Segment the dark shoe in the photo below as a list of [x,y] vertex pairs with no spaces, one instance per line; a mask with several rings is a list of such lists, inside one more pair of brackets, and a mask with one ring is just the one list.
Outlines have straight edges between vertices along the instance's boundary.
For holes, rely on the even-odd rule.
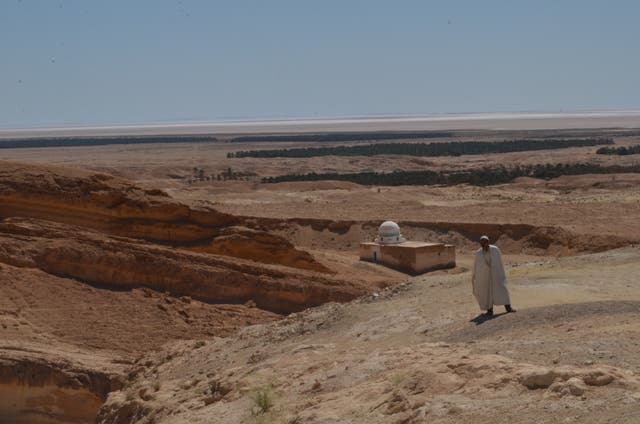
[[493,309],[489,309],[484,315],[488,317],[494,316],[493,315]]
[[517,312],[516,310],[511,307],[511,305],[505,305],[506,312],[508,313]]

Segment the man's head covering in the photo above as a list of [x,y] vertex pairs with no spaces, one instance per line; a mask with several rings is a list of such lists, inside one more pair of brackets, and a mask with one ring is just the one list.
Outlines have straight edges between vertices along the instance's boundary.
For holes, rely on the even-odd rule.
[[480,237],[480,241],[487,240],[485,241],[489,242],[489,240],[488,236],[484,235]]

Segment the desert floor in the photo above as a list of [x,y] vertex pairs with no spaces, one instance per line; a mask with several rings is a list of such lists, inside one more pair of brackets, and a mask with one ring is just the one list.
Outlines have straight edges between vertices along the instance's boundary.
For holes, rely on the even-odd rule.
[[[116,373],[133,372],[125,386],[110,396],[99,416],[106,424],[129,406],[145,413],[130,422],[201,423],[281,422],[286,423],[459,423],[494,422],[553,423],[640,423],[640,295],[640,174],[566,176],[547,181],[523,178],[509,184],[488,187],[458,186],[370,187],[341,182],[263,184],[259,177],[290,173],[409,169],[465,169],[493,165],[578,162],[636,164],[639,157],[595,156],[596,147],[449,158],[419,158],[403,156],[291,159],[226,159],[233,151],[301,146],[294,143],[256,143],[237,145],[223,142],[211,144],[171,144],[33,149],[0,149],[0,160],[48,163],[109,173],[132,180],[144,188],[160,188],[179,201],[246,217],[291,221],[290,227],[273,230],[339,273],[393,284],[388,288],[345,304],[332,303],[284,317],[232,305],[220,308],[192,300],[186,307],[165,294],[146,290],[115,291],[102,287],[86,287],[74,280],[56,279],[56,293],[50,293],[46,274],[2,265],[4,298],[0,298],[3,337],[1,354],[43,352],[49,344],[56,355]],[[518,312],[483,321],[471,293],[470,271],[475,243],[458,233],[442,235],[419,230],[419,223],[504,225],[519,224],[575,236],[575,243],[563,248],[528,248],[509,238],[495,241],[504,251],[512,302]],[[345,221],[374,225],[388,219],[407,224],[407,237],[430,241],[429,237],[456,243],[457,268],[414,277],[358,260],[358,243],[372,234],[360,231],[339,234],[302,228],[297,219]],[[213,176],[230,168],[248,176],[244,181],[187,181],[194,176],[194,166]],[[458,140],[513,139],[523,134],[509,127],[505,134],[471,130]],[[267,414],[253,414],[255,392],[267,388],[274,405]],[[614,137],[617,145],[639,144],[639,136]],[[136,312],[142,316],[124,334],[121,330]],[[224,328],[228,319],[228,329],[214,336],[207,321],[214,321],[216,328]],[[180,314],[187,306],[195,324],[185,323]],[[64,306],[74,299],[92,307]],[[158,326],[167,329],[161,335],[149,336]]]
[[[148,406],[162,422],[225,422],[340,423],[470,423],[481,422],[564,423],[635,423],[640,412],[638,377],[640,370],[639,340],[640,290],[635,277],[640,269],[640,249],[631,247],[597,254],[526,262],[508,267],[509,288],[517,313],[505,314],[496,306],[496,317],[484,322],[471,296],[468,273],[440,272],[410,279],[403,284],[347,304],[330,304],[290,316],[274,324],[249,327],[228,339],[206,339],[204,346],[182,342],[171,344],[152,357],[133,385],[111,399],[116,404],[137,390],[149,393]],[[263,416],[250,415],[256,404],[253,394],[261,390],[267,393],[274,406]],[[550,386],[545,377],[562,375],[565,381]],[[584,375],[591,375],[611,383],[604,386]],[[539,380],[541,388],[525,386]]]

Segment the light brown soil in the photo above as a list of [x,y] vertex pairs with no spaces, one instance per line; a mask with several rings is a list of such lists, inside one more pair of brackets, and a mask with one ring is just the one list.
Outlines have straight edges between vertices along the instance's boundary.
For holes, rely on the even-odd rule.
[[278,320],[285,313],[332,301],[347,301],[390,284],[404,277],[364,269],[355,279],[348,266],[339,263],[334,269],[330,256],[323,260],[324,265],[280,236],[243,225],[245,219],[226,215],[205,207],[191,207],[176,201],[159,190],[147,190],[112,176],[54,166],[0,161],[0,422],[23,423],[80,423],[91,421],[109,392],[122,386],[133,360],[171,341],[231,336],[241,327]]
[[[640,413],[639,351],[640,286],[635,282],[640,262],[640,249],[630,248],[599,254],[526,263],[509,268],[507,273],[512,299],[518,312],[504,316],[498,306],[495,319],[475,324],[479,312],[470,293],[469,274],[437,274],[413,278],[410,282],[345,305],[324,305],[270,325],[250,327],[228,340],[211,340],[199,348],[181,342],[166,347],[164,352],[151,357],[152,364],[141,368],[136,380],[111,396],[102,411],[103,423],[123,409],[144,412],[165,423],[202,422],[213,419],[228,423],[254,422],[293,423],[466,423],[489,422],[553,423],[634,423]],[[251,415],[258,409],[254,395],[259,389],[266,392],[274,405],[266,414]],[[164,384],[145,401],[127,394],[140,390],[150,390],[156,380]]]
[[[51,197],[24,218],[25,187],[40,180],[36,172],[6,193],[1,207],[8,227],[0,239],[0,395],[25,387],[16,370],[35,370],[46,375],[46,392],[31,392],[35,398],[72,395],[91,403],[84,416],[101,406],[103,392],[115,389],[100,412],[99,423],[259,422],[284,423],[414,423],[537,422],[633,423],[640,414],[639,286],[636,281],[640,259],[640,188],[639,175],[578,176],[546,181],[527,179],[496,187],[365,187],[343,182],[260,184],[255,181],[187,182],[197,165],[211,175],[228,169],[265,176],[291,172],[463,168],[500,164],[582,161],[633,164],[636,157],[595,157],[593,148],[452,158],[317,158],[300,160],[226,159],[226,153],[234,150],[291,146],[295,144],[257,144],[237,146],[222,143],[209,145],[183,144],[0,150],[1,158],[78,167],[67,175],[75,182],[100,171],[135,180],[115,182],[131,196],[111,207],[103,203],[116,193],[102,190],[98,208],[81,183],[61,198],[42,189],[39,196]],[[344,304],[331,303],[283,318],[257,307],[259,298],[233,305],[199,300],[131,284],[117,286],[130,270],[156,270],[159,278],[171,275],[181,286],[198,288],[198,281],[216,262],[216,284],[232,281],[234,288],[254,277],[270,283],[251,286],[292,298],[309,294],[306,284],[318,284],[342,302],[370,291],[378,292]],[[358,261],[357,244],[372,238],[380,220],[399,220],[405,235],[412,240],[443,241],[456,244],[457,268],[412,278],[380,266]],[[468,283],[476,237],[487,232],[505,253],[511,297],[518,312],[481,323],[471,321],[479,314]],[[255,413],[255,391],[268,386],[275,406],[266,414]],[[286,254],[250,259],[262,249],[251,243],[261,240],[286,246]],[[304,252],[304,261],[330,273],[291,267],[296,252]],[[235,216],[223,224],[201,224],[214,210]],[[201,249],[202,236],[219,239],[218,251]],[[71,382],[92,379],[98,379],[78,393]],[[501,139],[504,134],[473,134],[472,139]],[[616,144],[637,144],[639,138],[619,137]],[[41,173],[47,182],[56,173],[58,168]],[[95,283],[103,276],[114,280],[105,286]],[[136,237],[124,239],[129,228],[137,230]],[[145,227],[130,225],[144,215]],[[338,295],[356,287],[350,298]],[[108,268],[100,272],[90,259]]]
[[216,336],[228,336],[242,326],[280,319],[278,315],[256,308],[249,308],[243,305],[220,305],[204,303],[186,297],[178,298],[145,288],[117,291],[110,289],[93,287],[75,280],[56,277],[39,270],[19,268],[3,264],[0,269],[0,324],[3,330],[3,347],[20,347],[23,343],[46,351],[46,346],[72,346],[86,350],[129,357],[158,348],[168,341],[187,336],[194,339]]
[[[238,215],[283,218],[303,217],[336,220],[377,220],[392,219],[403,221],[490,223],[523,223],[539,226],[560,226],[579,233],[624,236],[640,234],[640,195],[637,175],[593,175],[564,177],[551,181],[538,181],[524,178],[512,184],[493,187],[365,187],[343,182],[260,184],[256,182],[196,182],[190,185],[186,181],[193,176],[193,167],[204,168],[206,175],[216,175],[231,167],[234,172],[251,172],[261,177],[289,173],[323,172],[380,171],[432,169],[463,169],[499,163],[505,165],[545,163],[586,162],[609,164],[638,164],[638,155],[622,156],[595,155],[596,147],[474,156],[423,158],[402,156],[350,157],[327,157],[304,159],[226,159],[226,153],[242,149],[262,149],[309,146],[305,143],[255,143],[243,144],[215,143],[211,144],[181,144],[125,146],[79,147],[59,149],[26,149],[0,150],[0,158],[47,162],[88,168],[130,178],[145,187],[162,188],[180,200],[196,204],[208,204],[222,211]],[[456,139],[493,140],[526,136],[528,134],[508,133],[503,135],[489,134],[461,136]],[[614,137],[617,145],[640,144],[640,137]],[[590,131],[584,136],[598,136],[598,131]]]

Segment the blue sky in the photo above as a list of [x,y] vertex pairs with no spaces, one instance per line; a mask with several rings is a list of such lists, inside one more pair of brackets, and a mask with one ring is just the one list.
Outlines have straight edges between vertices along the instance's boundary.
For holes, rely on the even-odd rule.
[[545,111],[611,109],[640,109],[640,1],[541,0],[397,1],[301,0],[283,1],[45,0],[0,0],[0,127],[134,123],[201,120],[517,111]]

